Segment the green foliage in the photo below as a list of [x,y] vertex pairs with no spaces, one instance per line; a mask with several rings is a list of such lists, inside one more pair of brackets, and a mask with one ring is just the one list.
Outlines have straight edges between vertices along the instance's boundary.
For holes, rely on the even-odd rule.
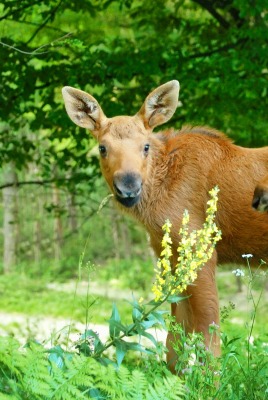
[[[268,383],[266,377],[268,373],[268,363],[267,334],[262,333],[261,337],[254,338],[256,317],[265,282],[265,273],[259,269],[255,270],[251,270],[249,259],[250,255],[246,255],[248,272],[247,274],[242,270],[238,270],[232,271],[240,276],[244,276],[247,281],[248,299],[251,310],[248,316],[244,332],[240,329],[236,337],[233,331],[230,335],[223,333],[221,335],[222,349],[222,356],[217,359],[211,356],[210,352],[205,347],[202,342],[202,335],[195,333],[186,336],[181,326],[172,321],[170,325],[170,330],[174,332],[178,340],[174,344],[178,359],[176,367],[179,372],[184,376],[184,380],[187,390],[187,400],[201,399],[238,400],[246,398],[252,400],[266,399],[268,394]],[[233,303],[223,309],[222,317],[226,318],[230,318],[230,313],[233,309]],[[212,324],[210,327],[210,334],[214,333],[220,334],[216,325]],[[262,279],[262,288],[258,293],[254,290],[260,283],[260,276]]]
[[253,400],[267,399],[268,390],[268,386],[266,377],[268,372],[268,354],[267,347],[264,342],[258,339],[249,344],[249,338],[239,336],[229,336],[225,333],[221,334],[222,346],[222,354],[220,358],[214,358],[208,350],[204,347],[202,335],[194,333],[186,336],[184,331],[181,326],[177,325],[172,322],[171,329],[178,336],[178,342],[175,343],[175,349],[178,355],[177,369],[181,376],[187,390],[186,395],[186,400],[208,399],[231,400],[240,400],[244,399]]
[[239,337],[227,337],[227,335],[222,335],[222,351],[223,351],[221,367],[221,379],[220,379],[227,394],[225,398],[222,387],[222,394],[219,390],[219,399],[232,399],[239,400],[245,398],[252,400],[259,399],[267,399],[268,387],[266,378],[268,371],[268,363],[267,358],[268,354],[267,349],[263,341],[257,339],[251,342],[249,337],[245,338]]
[[[32,151],[27,154],[27,147],[31,146],[36,152],[40,151],[37,140],[26,141],[19,132],[25,127],[40,133],[43,128],[42,137],[43,146],[48,139],[46,155],[62,169],[80,168],[88,163],[86,156],[89,135],[81,129],[74,129],[64,114],[59,89],[65,84],[87,89],[102,99],[102,104],[108,115],[135,113],[145,95],[159,83],[177,77],[182,83],[181,101],[183,106],[177,114],[178,121],[209,124],[227,131],[241,143],[254,144],[264,143],[267,138],[263,136],[263,130],[266,126],[267,93],[267,25],[266,0],[258,0],[252,7],[242,0],[218,2],[207,1],[175,1],[162,3],[156,0],[148,2],[112,0],[99,2],[87,0],[77,8],[72,0],[57,4],[55,0],[34,2],[26,0],[21,4],[6,0],[1,6],[0,32],[1,36],[0,54],[2,62],[1,82],[2,106],[0,112],[0,119],[11,127],[3,136],[2,160],[15,159],[9,151],[12,147],[22,154],[17,161],[18,167],[31,158]],[[41,156],[40,163],[52,172],[51,166]],[[63,144],[68,139],[61,152],[56,151],[58,144]],[[74,33],[71,39],[68,35],[70,29]]]
[[[25,399],[29,398],[33,400],[88,399],[86,398],[125,400],[151,400],[163,398],[170,400],[180,400],[183,394],[181,382],[177,377],[173,376],[166,370],[162,377],[158,376],[153,382],[149,373],[135,369],[131,371],[124,367],[117,369],[110,365],[106,367],[89,357],[72,353],[68,353],[59,348],[47,350],[41,345],[31,342],[25,347],[21,349],[16,339],[0,337],[0,392],[5,399]],[[169,391],[172,386],[172,392]]]

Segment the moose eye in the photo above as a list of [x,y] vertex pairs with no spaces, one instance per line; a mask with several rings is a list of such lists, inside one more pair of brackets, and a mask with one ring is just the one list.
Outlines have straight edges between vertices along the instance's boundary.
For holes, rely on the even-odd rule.
[[105,157],[107,155],[107,151],[106,146],[102,145],[99,145],[99,152],[102,157]]
[[147,155],[148,155],[149,150],[150,146],[151,145],[147,144],[144,146],[144,154]]

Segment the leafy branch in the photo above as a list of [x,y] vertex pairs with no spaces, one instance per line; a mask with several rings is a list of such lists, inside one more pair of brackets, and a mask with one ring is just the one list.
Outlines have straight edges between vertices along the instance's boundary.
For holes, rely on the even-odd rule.
[[[148,332],[145,331],[150,328],[160,326],[166,330],[165,322],[161,315],[167,312],[165,311],[156,310],[167,301],[172,302],[178,302],[183,298],[178,296],[175,298],[174,296],[170,297],[171,293],[169,293],[160,301],[152,301],[145,305],[153,305],[146,313],[145,311],[145,307],[135,300],[130,303],[133,307],[132,315],[133,323],[129,325],[123,325],[117,308],[115,304],[113,305],[113,309],[111,317],[109,321],[109,331],[111,340],[103,346],[97,337],[97,339],[95,350],[91,356],[97,360],[108,349],[113,346],[116,348],[116,352],[118,365],[120,365],[128,349],[129,350],[135,350],[147,353],[152,353],[152,351],[147,349],[137,342],[127,342],[123,341],[124,338],[136,335],[142,336],[150,340],[156,345],[157,344],[155,338]],[[88,331],[85,337],[92,334],[92,331]]]
[[64,0],[60,0],[56,6],[52,9],[44,21],[36,30],[30,38],[26,43],[27,46],[36,36],[46,25],[49,21],[51,19],[54,17],[57,11],[60,7]]

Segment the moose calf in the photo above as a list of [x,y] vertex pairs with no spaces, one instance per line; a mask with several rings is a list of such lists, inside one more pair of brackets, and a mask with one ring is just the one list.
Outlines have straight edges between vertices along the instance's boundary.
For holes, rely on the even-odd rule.
[[[70,87],[63,87],[63,95],[67,112],[72,121],[79,126],[90,130],[99,144],[100,161],[102,173],[121,210],[130,214],[144,225],[150,236],[151,244],[157,256],[161,254],[162,226],[167,218],[172,222],[171,238],[174,264],[177,258],[176,250],[180,241],[179,232],[183,211],[188,208],[190,216],[190,230],[201,228],[204,222],[209,190],[217,184],[220,189],[216,222],[222,233],[222,239],[217,245],[212,258],[199,273],[194,285],[190,285],[186,290],[187,299],[177,304],[172,304],[172,315],[182,324],[187,332],[198,331],[203,333],[206,345],[212,344],[212,350],[216,356],[220,353],[219,337],[215,335],[211,339],[208,326],[213,323],[219,324],[219,309],[215,275],[216,263],[240,262],[242,253],[253,253],[256,264],[261,259],[268,259],[268,218],[266,214],[258,213],[250,206],[256,184],[268,174],[268,147],[257,149],[243,148],[234,144],[224,134],[207,127],[183,127],[180,131],[168,130],[154,134],[154,128],[168,121],[174,113],[178,105],[179,83],[173,80],[157,88],[148,95],[139,111],[133,116],[118,116],[111,118],[106,117],[96,99],[83,91]],[[167,339],[168,354],[167,358],[172,370],[176,361],[176,357],[172,344],[176,338],[169,332]]]

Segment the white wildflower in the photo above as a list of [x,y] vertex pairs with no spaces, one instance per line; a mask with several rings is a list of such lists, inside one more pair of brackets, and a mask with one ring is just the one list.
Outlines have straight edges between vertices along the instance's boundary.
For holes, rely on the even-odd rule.
[[244,254],[243,253],[242,258],[249,258],[253,257],[253,255],[249,253],[250,254]]
[[233,270],[232,272],[235,276],[240,277],[244,277],[245,275],[244,271],[243,271],[240,269],[235,269],[237,270]]

